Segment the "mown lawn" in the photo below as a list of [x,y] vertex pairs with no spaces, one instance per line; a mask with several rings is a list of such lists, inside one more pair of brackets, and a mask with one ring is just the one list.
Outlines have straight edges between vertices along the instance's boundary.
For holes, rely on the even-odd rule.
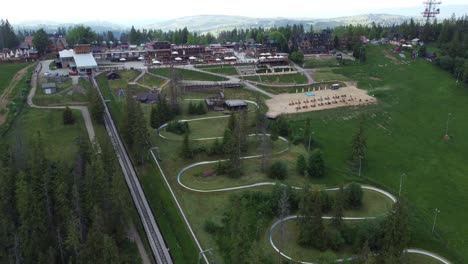
[[167,80],[158,77],[147,74],[145,74],[138,82],[138,83],[151,87],[159,87]]
[[0,64],[0,94],[2,93],[4,89],[8,86],[11,81],[16,73],[23,68],[29,65],[31,63],[12,63],[10,64]]
[[[189,80],[210,81],[224,81],[229,80],[226,78],[206,73],[200,72],[184,69],[178,68],[174,68],[176,74],[180,75],[180,78],[184,80]],[[159,75],[169,78],[170,78],[171,74],[171,68],[156,68],[158,69],[152,68],[154,69],[150,69],[150,72]]]
[[[464,137],[468,132],[468,123],[463,121],[468,108],[468,90],[462,85],[457,86],[454,79],[447,73],[424,61],[407,59],[395,62],[383,56],[385,48],[371,46],[367,48],[368,60],[364,66],[346,66],[332,71],[357,81],[360,88],[365,89],[379,100],[379,105],[368,108],[358,107],[289,116],[294,125],[302,126],[305,118],[310,116],[317,140],[323,148],[328,167],[333,167],[337,175],[341,171],[347,171],[347,160],[350,154],[351,139],[360,121],[359,114],[365,114],[365,128],[367,136],[367,157],[363,166],[363,176],[366,180],[382,186],[386,189],[398,193],[400,174],[405,173],[402,192],[403,197],[408,200],[410,208],[411,246],[418,247],[437,252],[458,263],[468,261],[468,228],[465,223],[468,204],[460,202],[468,200],[468,195],[465,191],[468,187],[468,165],[465,160],[468,155],[468,140]],[[435,207],[441,210],[434,235],[431,233]],[[444,140],[447,118],[450,112],[449,140]]]
[[211,72],[219,74],[230,75],[238,75],[238,73],[236,69],[232,66],[228,65],[214,66],[209,65],[211,66],[202,66],[204,67],[197,66],[197,68],[199,68],[205,71]]
[[298,73],[294,73],[292,74],[288,74],[268,75],[256,76],[252,76],[242,77],[246,80],[248,80],[269,84],[303,84],[307,83],[307,78],[302,74]]

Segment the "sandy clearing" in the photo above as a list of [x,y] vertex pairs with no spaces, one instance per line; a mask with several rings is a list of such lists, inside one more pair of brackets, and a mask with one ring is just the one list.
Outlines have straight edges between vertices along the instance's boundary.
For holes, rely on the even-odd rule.
[[375,98],[367,94],[366,91],[359,89],[352,85],[335,90],[329,90],[331,89],[314,91],[313,90],[314,96],[308,96],[304,93],[284,94],[275,95],[270,99],[265,101],[269,109],[267,115],[271,117],[275,117],[282,114],[293,113],[300,113],[335,108],[343,106],[363,105],[372,104],[378,102]]

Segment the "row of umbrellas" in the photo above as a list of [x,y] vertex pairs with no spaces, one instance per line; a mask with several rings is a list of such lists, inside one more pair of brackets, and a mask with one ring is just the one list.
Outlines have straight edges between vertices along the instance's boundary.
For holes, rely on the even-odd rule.
[[261,60],[270,59],[279,58],[283,58],[285,57],[280,55],[278,56],[267,56],[269,57],[262,56],[258,58]]
[[29,57],[30,55],[28,50],[27,50],[23,52],[22,50],[18,49],[17,49],[14,53],[12,49],[8,54],[8,52],[3,55],[4,57],[8,59],[13,58],[19,58],[25,56]]

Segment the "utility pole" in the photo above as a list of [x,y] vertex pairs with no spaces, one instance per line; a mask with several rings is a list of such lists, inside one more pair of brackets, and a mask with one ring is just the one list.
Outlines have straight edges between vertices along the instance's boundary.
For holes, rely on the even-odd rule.
[[360,154],[359,159],[359,177],[361,177],[361,173],[362,161],[362,157]]
[[447,118],[446,125],[445,136],[443,136],[447,139],[449,138],[448,133],[449,124],[449,120],[451,115],[451,113],[448,113]]
[[399,197],[401,195],[402,187],[402,182],[403,176],[407,175],[404,173],[402,173],[400,177],[400,182],[399,193]]
[[434,223],[433,224],[432,233],[433,235],[434,231],[436,223],[438,213],[440,213],[440,210],[436,208],[435,211]]

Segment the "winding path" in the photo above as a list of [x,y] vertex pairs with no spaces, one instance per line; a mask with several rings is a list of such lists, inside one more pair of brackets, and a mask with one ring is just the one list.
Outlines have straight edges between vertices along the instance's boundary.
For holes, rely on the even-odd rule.
[[[177,181],[180,186],[186,190],[201,193],[215,193],[238,190],[252,188],[262,186],[273,186],[279,183],[275,182],[262,182],[239,186],[206,190],[189,187],[182,182],[182,175],[188,170],[197,166],[227,161],[224,159],[220,160],[204,161],[191,164],[181,169],[177,174]],[[269,241],[274,250],[287,259],[298,263],[309,264],[317,264],[312,262],[307,262],[294,259],[282,252],[280,250],[275,244],[272,237],[274,230],[281,222],[301,217],[297,215],[292,215],[282,219],[278,220],[270,227],[269,234]],[[422,249],[408,248],[405,252],[424,255],[431,257],[445,264],[451,264],[451,262],[437,254]],[[165,176],[153,150],[151,152],[153,158],[157,164],[181,212],[193,236],[195,237],[195,235],[178,201],[170,185]],[[397,198],[387,191],[368,185],[361,185],[362,189],[376,192],[381,194],[390,199],[393,203],[397,203]],[[213,117],[209,117],[184,120],[179,121],[189,122],[230,117],[228,116],[217,116]],[[377,217],[343,217],[344,220],[357,221],[370,219],[374,219]],[[282,137],[278,137],[284,142],[288,143],[287,147],[272,154],[272,156],[281,154],[289,150],[289,141]],[[167,122],[157,129],[157,134],[162,138],[168,140],[181,140],[166,137],[159,132],[167,126]],[[218,139],[223,137],[213,137],[209,138],[197,138],[192,140],[198,141]],[[241,159],[252,159],[261,157],[263,155],[254,155],[250,156],[241,157]],[[336,188],[328,188],[324,191],[336,191],[340,188],[334,187]],[[350,258],[337,260],[337,262],[341,262],[353,259],[353,257]],[[334,217],[328,216],[324,216],[323,219],[331,219]],[[292,186],[293,189],[303,189],[300,187]],[[198,247],[202,248],[197,239],[196,240]],[[262,136],[269,136],[269,134],[265,134]],[[198,99],[189,99],[193,101]],[[256,134],[252,134],[251,136],[256,136]]]

